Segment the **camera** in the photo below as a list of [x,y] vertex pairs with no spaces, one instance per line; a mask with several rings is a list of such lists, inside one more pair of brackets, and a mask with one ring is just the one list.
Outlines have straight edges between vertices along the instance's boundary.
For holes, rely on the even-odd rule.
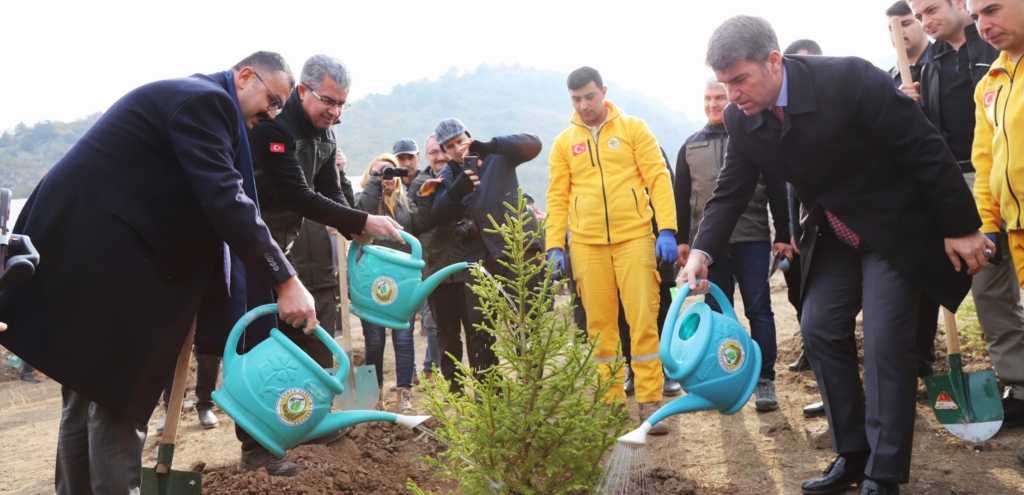
[[467,213],[464,217],[455,223],[453,227],[453,237],[459,241],[463,241],[477,234],[478,230],[473,218]]
[[407,168],[401,167],[397,168],[389,166],[385,166],[381,171],[381,179],[383,180],[392,179],[396,177],[407,177],[409,172]]

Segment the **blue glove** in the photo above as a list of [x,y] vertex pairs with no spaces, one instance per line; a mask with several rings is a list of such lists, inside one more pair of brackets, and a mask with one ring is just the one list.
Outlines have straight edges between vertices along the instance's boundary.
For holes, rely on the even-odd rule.
[[552,264],[554,268],[554,279],[557,280],[562,277],[565,267],[565,262],[562,248],[554,248],[550,250],[549,249],[547,259],[548,263]]
[[674,232],[670,230],[661,230],[656,241],[656,258],[658,262],[675,263],[678,256],[677,246]]

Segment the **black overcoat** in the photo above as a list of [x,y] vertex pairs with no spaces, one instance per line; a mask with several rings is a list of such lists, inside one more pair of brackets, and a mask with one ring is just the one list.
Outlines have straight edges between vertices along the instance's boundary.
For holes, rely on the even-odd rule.
[[259,217],[254,203],[244,194],[235,161],[243,137],[239,111],[222,73],[161,81],[142,86],[120,99],[44,177],[28,200],[13,231],[30,236],[42,257],[35,276],[0,294],[0,320],[9,324],[8,331],[0,333],[0,343],[53,379],[93,401],[140,421],[148,420],[169,377],[203,293],[211,277],[224,277],[223,242],[244,262],[247,270],[269,289],[295,274]]
[[806,280],[813,254],[813,244],[826,209],[836,215],[897,270],[917,284],[927,295],[954,311],[970,288],[971,280],[965,269],[956,273],[944,250],[944,238],[961,237],[979,229],[981,222],[970,191],[950,150],[913,100],[896,90],[889,75],[860,58],[796,56],[783,58],[788,80],[788,103],[785,120],[781,123],[767,111],[748,117],[733,104],[725,109],[725,124],[730,137],[725,164],[693,246],[714,256],[722,253],[736,222],[752,195],[759,174],[773,174],[790,183],[809,213],[800,220],[804,230],[801,245],[803,274]]

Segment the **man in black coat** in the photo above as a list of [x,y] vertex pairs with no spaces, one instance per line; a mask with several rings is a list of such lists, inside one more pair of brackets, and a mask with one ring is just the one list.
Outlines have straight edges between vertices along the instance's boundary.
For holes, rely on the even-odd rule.
[[[801,487],[806,494],[837,493],[862,480],[860,494],[894,494],[908,481],[914,427],[916,388],[914,315],[921,290],[943,305],[955,309],[969,290],[971,275],[983,267],[994,246],[978,229],[981,223],[969,191],[943,139],[909,98],[896,90],[889,75],[858,58],[781,56],[773,28],[762,18],[737,15],[716,29],[708,45],[707,62],[727,88],[732,104],[726,109],[725,122],[730,138],[726,162],[712,199],[708,203],[683,275],[693,289],[704,288],[708,265],[723,251],[736,221],[749,201],[759,174],[774,175],[792,184],[807,213],[800,219],[805,233],[800,240],[803,270],[801,331],[824,400],[834,448],[839,455],[820,478],[811,479]],[[863,308],[866,390],[861,382],[854,334],[855,317]]]
[[14,230],[30,236],[44,258],[34,276],[0,294],[0,316],[11,328],[0,335],[0,343],[63,385],[63,411],[56,463],[57,493],[127,493],[138,489],[141,479],[141,455],[148,420],[166,383],[207,287],[223,286],[231,270],[227,247],[263,286],[277,290],[281,317],[288,323],[312,331],[316,323],[311,298],[269,233],[244,189],[252,188],[252,173],[245,131],[260,120],[273,119],[294,82],[289,67],[278,54],[259,51],[225,72],[156,82],[138,88],[120,99],[44,177],[27,201]]

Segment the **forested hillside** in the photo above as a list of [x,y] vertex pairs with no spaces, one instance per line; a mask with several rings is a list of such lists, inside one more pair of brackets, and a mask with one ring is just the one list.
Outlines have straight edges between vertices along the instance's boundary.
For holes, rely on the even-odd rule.
[[[343,117],[338,127],[339,144],[348,157],[347,173],[351,176],[360,175],[378,153],[390,152],[393,142],[406,137],[415,139],[422,149],[424,140],[443,118],[456,117],[463,121],[475,138],[488,139],[496,135],[531,133],[540,137],[545,146],[540,156],[519,169],[520,183],[525,190],[533,194],[543,209],[547,185],[547,160],[554,138],[568,126],[573,110],[566,85],[567,74],[512,66],[481,65],[475,71],[459,74],[453,69],[433,82],[426,79],[395,87],[388,95],[371,95],[356,101]],[[673,163],[679,148],[686,137],[704,124],[688,121],[685,116],[640,93],[623,90],[607,80],[608,98],[628,114],[645,118]]]
[[26,198],[38,182],[43,176],[99,118],[102,113],[96,113],[84,118],[69,123],[44,121],[29,127],[23,124],[18,124],[13,133],[5,131],[0,137],[0,187],[12,189],[15,198]]
[[[568,124],[572,108],[565,82],[566,74],[512,66],[481,65],[474,71],[460,74],[454,69],[434,81],[425,79],[394,87],[390,95],[373,94],[355,101],[337,127],[339,144],[348,157],[348,174],[355,179],[363,172],[373,157],[382,152],[390,152],[394,141],[407,137],[415,139],[422,150],[424,140],[443,118],[457,117],[467,125],[474,137],[485,139],[498,135],[529,133],[538,135],[545,145],[541,155],[519,169],[520,183],[544,207],[547,184],[547,159],[554,139]],[[16,198],[26,197],[50,167],[55,164],[101,115],[97,113],[86,118],[67,123],[44,121],[29,127],[19,123],[14,132],[0,134],[0,187],[11,188]],[[623,90],[608,81],[608,98],[628,114],[645,118],[673,163],[680,145],[701,123],[688,121],[682,113],[669,109],[659,102],[640,93]],[[359,85],[358,73],[354,84]]]

